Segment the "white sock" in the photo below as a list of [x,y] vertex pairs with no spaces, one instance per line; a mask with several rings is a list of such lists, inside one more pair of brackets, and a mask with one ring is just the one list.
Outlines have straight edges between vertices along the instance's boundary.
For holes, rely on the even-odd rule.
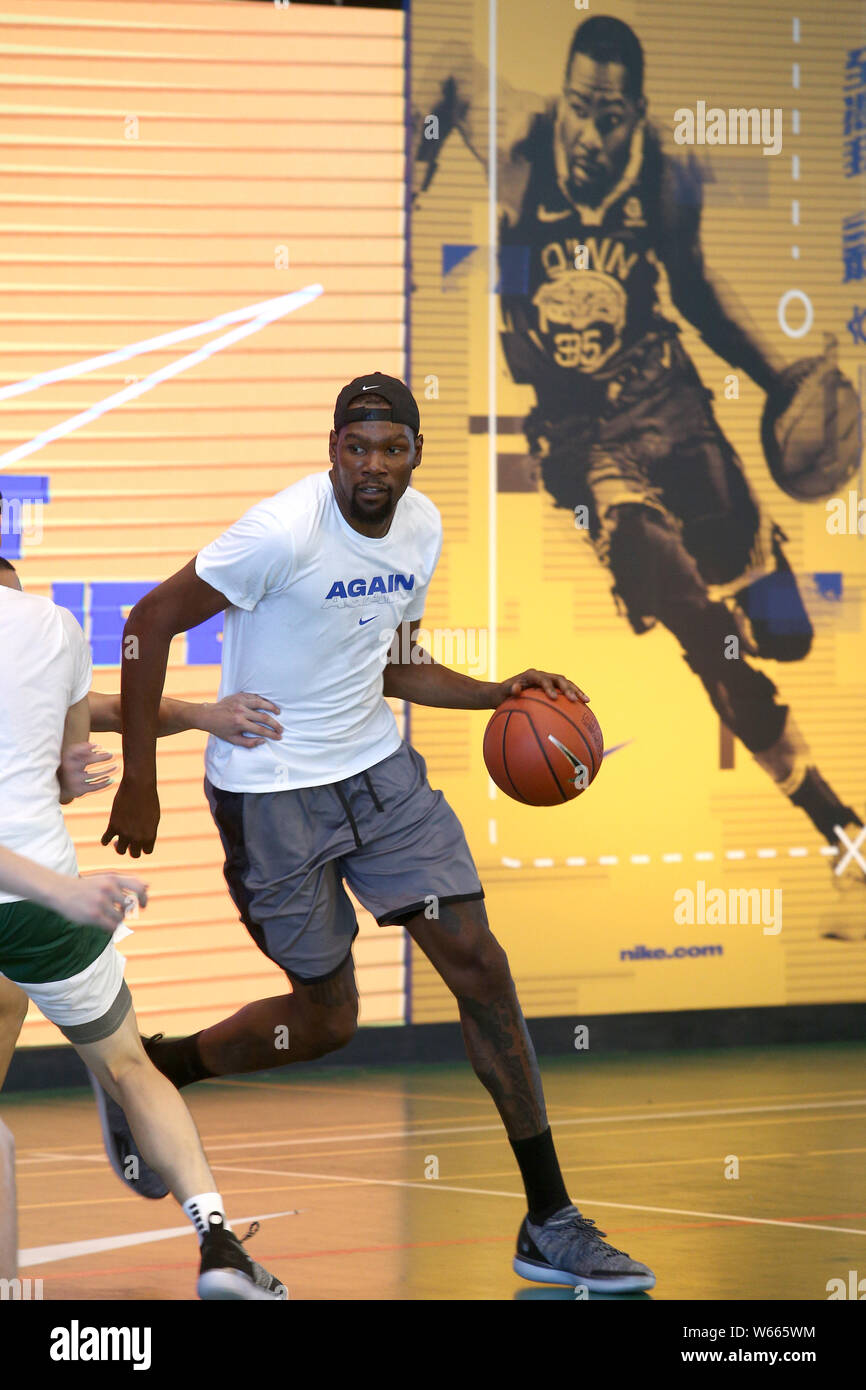
[[227,1221],[221,1196],[217,1191],[195,1195],[182,1204],[183,1211],[193,1224],[201,1244],[204,1236],[208,1233],[210,1216],[214,1214],[220,1215],[227,1230],[231,1230],[231,1226]]

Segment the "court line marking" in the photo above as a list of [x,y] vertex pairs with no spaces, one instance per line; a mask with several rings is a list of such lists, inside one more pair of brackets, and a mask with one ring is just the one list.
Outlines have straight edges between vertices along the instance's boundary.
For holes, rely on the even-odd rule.
[[[359,1247],[325,1248],[309,1251],[297,1251],[263,1254],[262,1258],[268,1261],[290,1259],[298,1260],[347,1255],[386,1253],[408,1249],[493,1244],[512,1243],[514,1238],[509,1235],[420,1241],[397,1242]],[[122,1265],[113,1267],[63,1272],[63,1278],[70,1280],[78,1280],[121,1275],[128,1278],[144,1273],[162,1271],[178,1272],[187,1269],[199,1267],[197,1261],[176,1260],[149,1264]],[[659,1229],[658,1225],[649,1229]]]
[[[611,1162],[568,1164],[563,1163],[560,1168],[564,1175],[590,1172],[613,1172],[638,1168],[689,1166],[704,1164],[718,1165],[719,1161],[718,1155],[714,1153],[694,1157],[678,1159],[661,1158],[648,1160],[644,1159],[626,1162]],[[756,1153],[739,1155],[742,1161],[756,1162],[784,1159],[800,1159],[806,1155],[800,1152],[783,1151],[774,1153]],[[255,1173],[286,1176],[289,1170],[268,1170],[257,1168],[223,1165],[218,1165],[217,1171],[225,1173]],[[475,1173],[471,1175],[474,1179],[507,1178],[513,1174],[511,1169]],[[823,1156],[834,1156],[838,1154],[866,1153],[866,1148],[851,1150],[826,1150]],[[452,1153],[455,1147],[462,1146],[448,1146],[448,1152]]]
[[[489,1107],[490,1101],[489,1096],[464,1098],[459,1096],[424,1092],[423,1096],[415,1093],[367,1087],[356,1087],[351,1084],[351,1077],[345,1077],[352,1096],[366,1095],[389,1098],[401,1103],[419,1099]],[[334,1086],[307,1084],[296,1085],[288,1078],[282,1083],[253,1082],[219,1077],[209,1079],[218,1084],[234,1088],[261,1089],[277,1094],[280,1086],[291,1087],[292,1091],[308,1091],[342,1096],[343,1092]],[[372,1124],[376,1121],[359,1122],[359,1124]]]
[[[709,1156],[684,1159],[645,1159],[632,1163],[609,1163],[562,1165],[562,1172],[567,1173],[590,1171],[613,1171],[633,1167],[668,1166],[719,1161],[716,1154]],[[65,1209],[71,1206],[126,1203],[127,1197],[116,1196],[19,1205],[21,1211]],[[866,1153],[866,1147],[826,1150],[808,1150],[769,1154],[751,1154],[742,1156],[748,1159],[803,1158],[814,1156],[839,1156]],[[407,1153],[407,1146],[395,1145],[387,1148],[324,1150],[306,1156],[312,1158],[380,1156],[386,1153]],[[464,1143],[449,1142],[438,1147],[451,1154],[460,1148],[492,1146],[501,1142],[497,1139],[468,1140]],[[213,1167],[225,1173],[255,1172],[280,1174],[285,1170],[264,1170],[233,1166],[244,1161],[240,1158]],[[759,1124],[764,1126],[811,1122],[811,1117],[799,1116],[783,1119],[745,1121],[744,1124]],[[630,1131],[630,1136],[665,1133],[664,1129],[648,1127]],[[508,1177],[511,1170],[496,1170],[473,1175],[479,1177]],[[76,1176],[81,1169],[53,1171],[50,1178]],[[44,1171],[17,1174],[21,1181],[30,1178],[45,1179]],[[593,1137],[617,1137],[622,1131],[598,1131]],[[684,1127],[708,1131],[716,1126],[711,1125],[694,1125]],[[289,1159],[294,1155],[272,1155],[270,1161]],[[418,1144],[415,1148],[425,1148],[427,1144]],[[239,1189],[240,1192],[257,1189]]]
[[[332,1131],[336,1129],[357,1129],[357,1133],[347,1136],[347,1138],[363,1139],[374,1136],[363,1133],[365,1127],[377,1123],[375,1120],[340,1126],[294,1126],[290,1129],[264,1131],[278,1136],[285,1135],[296,1136],[299,1132],[311,1131],[325,1142],[333,1138]],[[751,1099],[769,1100],[775,1096],[785,1097],[793,1093],[810,1099],[820,1095],[828,1098],[822,1103],[828,1105],[847,1105],[852,1102],[845,1100],[833,1100],[832,1097],[852,1097],[866,1101],[866,1095],[862,1091],[848,1089],[832,1092],[805,1092],[787,1093],[771,1092]],[[92,1148],[92,1143],[77,1145],[69,1145],[53,1150],[45,1146],[40,1146],[38,1150],[20,1149],[16,1162],[20,1164],[28,1161],[27,1155],[35,1152],[41,1155],[55,1155],[59,1161],[65,1158],[72,1160],[77,1157],[76,1150],[83,1148]],[[610,1110],[616,1107],[567,1107],[572,1110],[580,1109],[595,1111],[591,1116],[575,1117],[582,1119],[595,1119],[600,1122],[619,1119],[610,1114]],[[217,1133],[203,1139],[207,1147],[216,1148],[244,1131],[226,1131],[221,1135]],[[258,1088],[273,1091],[274,1087],[270,1083],[234,1082],[229,1083],[220,1081],[220,1083]],[[696,1111],[684,1111],[664,1112],[664,1117],[677,1117],[690,1118]],[[333,1095],[333,1089],[327,1086],[315,1086],[309,1085],[302,1088]],[[658,1117],[651,1111],[635,1118],[653,1119]],[[573,1122],[565,1117],[557,1119],[557,1127]],[[548,1113],[564,1108],[548,1105]],[[442,1118],[458,1120],[470,1117],[455,1116]],[[288,1081],[285,1086],[290,1086],[294,1089],[303,1089]],[[699,1113],[731,1113],[727,1110],[723,1111],[696,1112]],[[411,1128],[405,1131],[407,1137],[411,1137],[414,1132]],[[259,1144],[266,1141],[249,1141],[249,1145]],[[762,1106],[751,1107],[760,1113]],[[272,1147],[279,1141],[275,1139],[270,1142]],[[728,1101],[735,1101],[741,1098],[731,1097]],[[489,1100],[480,1102],[489,1106]],[[412,1097],[411,1099],[423,1099],[423,1097]],[[493,1125],[486,1128],[502,1127]],[[26,1093],[13,1093],[22,1096]],[[472,1132],[470,1128],[465,1132]]]
[[[345,1092],[330,1085],[308,1083],[296,1085],[293,1079],[287,1078],[282,1082],[269,1083],[223,1078],[213,1078],[206,1083],[210,1089],[220,1085],[234,1088],[259,1089],[275,1094],[283,1087],[292,1091],[309,1091],[343,1098]],[[727,1104],[750,1102],[786,1101],[794,1096],[804,1099],[821,1097],[828,1101],[836,1097],[853,1097],[866,1100],[866,1094],[861,1087],[831,1090],[783,1092],[773,1091],[745,1097],[725,1097]],[[560,1104],[548,1102],[547,1108],[549,1113],[583,1111],[602,1119],[608,1119],[615,1106]],[[392,1097],[399,1102],[426,1100],[426,1094],[402,1094],[366,1087],[358,1088],[351,1084],[350,1095],[361,1094]],[[359,1128],[377,1123],[373,1120],[338,1126],[296,1126],[289,1130],[268,1132],[275,1133],[297,1133],[304,1130],[315,1130],[323,1133],[329,1130]],[[210,1143],[235,1137],[238,1131],[229,1131],[221,1135],[213,1135]],[[457,1096],[442,1096],[440,1092],[434,1099],[449,1099],[457,1103],[470,1103]],[[471,1100],[472,1104],[490,1106],[489,1096]],[[469,1118],[460,1115],[452,1117],[439,1117],[446,1120]],[[678,1103],[684,1106],[696,1103],[688,1099]],[[547,1059],[560,1062],[560,1058]],[[352,1078],[346,1078],[350,1084]]]
[[[573,1164],[561,1163],[561,1172],[570,1174],[592,1171],[602,1172],[659,1167],[691,1166],[699,1164],[720,1164],[719,1155],[715,1152],[684,1158],[663,1157],[620,1162],[612,1161]],[[866,1153],[866,1147],[853,1149],[828,1150],[814,1154],[810,1151],[787,1151],[764,1153],[738,1154],[739,1160],[753,1162],[786,1159],[798,1160],[811,1156],[834,1156]],[[342,1156],[347,1157],[379,1156],[384,1152],[408,1152],[395,1146],[388,1150],[356,1150]],[[439,1146],[441,1151],[453,1156],[461,1148],[471,1147],[478,1148],[479,1144],[450,1144]],[[216,1166],[220,1172],[266,1171],[225,1163]],[[473,1174],[472,1177],[508,1177],[512,1169]],[[318,1159],[333,1156],[326,1153],[307,1156]],[[275,1174],[289,1170],[266,1170]],[[490,1145],[495,1141],[485,1140],[481,1145]],[[280,1161],[280,1156],[272,1156],[270,1161]],[[420,1150],[427,1145],[417,1145]]]
[[[439,1135],[469,1135],[504,1131],[500,1120],[486,1125],[445,1126],[395,1129],[370,1133],[357,1133],[263,1140],[234,1141],[230,1143],[204,1139],[206,1150],[210,1153],[239,1149],[246,1151],[277,1148],[283,1146],[294,1148],[323,1142],[336,1144],[394,1138],[408,1140]],[[866,1106],[866,1096],[849,1100],[799,1102],[760,1106],[731,1107],[670,1112],[649,1112],[636,1114],[584,1116],[557,1120],[557,1131],[589,1124],[724,1117],[732,1115],[763,1115],[827,1109],[847,1109],[858,1106]],[[61,1161],[66,1155],[58,1150],[58,1157]]]
[[860,1148],[844,1148],[846,1149],[823,1150],[805,1150],[802,1156],[833,1156],[864,1153],[866,1149]]
[[16,1170],[25,1165],[34,1165],[39,1163],[71,1161],[78,1161],[79,1156],[74,1154],[67,1154],[63,1153],[49,1154],[38,1153],[21,1155],[17,1150],[15,1158]]
[[[79,1162],[108,1162],[105,1153],[87,1154],[68,1154],[62,1153],[56,1154],[39,1151],[22,1158],[16,1158],[16,1168],[21,1164],[30,1163],[34,1164],[40,1163],[64,1161]],[[42,1176],[37,1173],[33,1176]],[[57,1176],[55,1173],[50,1176]]]
[[[85,1255],[172,1239],[192,1233],[189,1223],[179,1227],[30,1248],[19,1251],[19,1264],[21,1268],[77,1258]],[[754,1217],[689,1209],[672,1208],[579,1197],[574,1199],[579,1208],[596,1207],[677,1216],[690,1216],[726,1224],[748,1224],[849,1234],[866,1235],[866,1229],[835,1226],[804,1221]],[[329,1185],[384,1186],[425,1191],[438,1190],[470,1195],[485,1195],[515,1199],[525,1204],[525,1193],[519,1192],[459,1186],[455,1184],[399,1179],[360,1178],[356,1176],[324,1175],[298,1171],[293,1173],[276,1173],[282,1177],[292,1176],[308,1179],[324,1178]],[[242,1218],[232,1218],[233,1223],[269,1220],[300,1213],[296,1208],[287,1211]],[[268,1170],[244,1170],[264,1172]]]
[[[131,1193],[112,1198],[104,1196],[37,1203],[19,1204],[19,1211],[64,1210],[74,1207],[136,1204],[137,1199]],[[391,1149],[341,1150],[307,1153],[307,1158],[319,1159],[334,1156],[343,1159],[358,1156],[371,1156],[378,1157],[387,1152],[406,1152],[405,1147],[396,1144]],[[212,1170],[229,1173],[258,1173],[279,1176],[290,1175],[291,1170],[275,1170],[233,1166],[244,1162],[242,1155],[220,1165],[211,1163]],[[793,1117],[759,1118],[742,1121],[742,1126],[755,1125],[767,1126],[814,1122],[814,1117],[802,1115]],[[223,1196],[237,1196],[249,1192],[261,1194],[262,1190],[273,1191],[294,1190],[291,1184],[286,1186],[256,1187],[233,1189]],[[671,1133],[670,1129],[653,1127],[626,1131],[631,1136],[647,1134]],[[593,1131],[592,1138],[621,1136],[625,1131]],[[491,1146],[500,1142],[498,1135],[495,1139],[474,1140],[474,1147]],[[439,1147],[449,1151],[470,1146],[472,1141],[465,1144],[445,1143]],[[709,1130],[718,1126],[697,1124],[683,1127],[701,1130]],[[268,1156],[274,1161],[296,1157],[288,1154]],[[22,1174],[21,1177],[30,1176],[45,1177],[44,1172],[33,1174]],[[563,1172],[582,1171],[578,1168],[563,1167]],[[501,1172],[496,1176],[507,1176],[508,1172]],[[65,1174],[51,1173],[52,1178]],[[827,1120],[839,1118],[834,1116],[826,1116]],[[81,1173],[80,1168],[71,1173]],[[812,1151],[804,1151],[805,1157]]]
[[[648,1126],[626,1130],[602,1130],[564,1136],[558,1132],[557,1141],[561,1150],[570,1141],[620,1137],[627,1134],[629,1138],[639,1135],[667,1135],[674,1139],[685,1130],[709,1131],[725,1126],[720,1122],[705,1124],[694,1123],[677,1127],[675,1134],[666,1126]],[[387,1153],[406,1153],[429,1146],[427,1140],[417,1143],[408,1142],[415,1136],[406,1136],[403,1143],[365,1148],[324,1148],[306,1154],[307,1159],[342,1158],[365,1156],[380,1156]],[[852,1117],[799,1115],[781,1117],[745,1119],[739,1122],[738,1131],[754,1125],[764,1128],[802,1123],[813,1124]],[[447,1140],[437,1146],[443,1151],[452,1152],[462,1147],[480,1148],[499,1144],[502,1136],[475,1138],[472,1131],[456,1131],[471,1135],[464,1141]],[[300,1155],[286,1152],[263,1155],[268,1161],[288,1161]],[[225,1164],[245,1161],[245,1156],[241,1154],[223,1159]],[[368,1136],[356,1136],[362,1140]],[[250,1153],[251,1160],[257,1156]]]
[[[603,854],[589,859],[584,856],[570,856],[562,860],[551,859],[527,861],[514,857],[501,857],[499,862],[502,867],[514,870],[545,867],[611,867],[620,865],[620,856],[613,854]],[[724,851],[724,858],[731,861],[743,862],[752,857],[764,862],[784,854],[783,850],[762,847],[756,849],[752,855],[741,849]],[[652,864],[652,856],[643,852],[628,855],[628,862],[636,867]],[[683,862],[684,855],[680,852],[666,852],[659,856],[664,864],[678,864]],[[714,851],[692,851],[692,859],[698,862],[713,862],[716,856]],[[810,850],[805,847],[788,848],[787,853],[790,858],[800,860],[810,856]],[[840,852],[838,846],[821,846],[812,852],[820,856],[833,856]]]
[[[796,1102],[761,1106],[732,1107],[669,1112],[653,1112],[613,1115],[573,1117],[557,1120],[558,1129],[602,1123],[622,1123],[666,1119],[686,1119],[746,1114],[758,1114],[866,1106],[866,1094],[852,1100]],[[335,1143],[375,1139],[424,1137],[442,1134],[469,1134],[504,1130],[500,1120],[489,1124],[391,1129],[369,1134],[341,1134],[329,1136],[328,1142]],[[322,1142],[320,1137],[223,1143],[207,1140],[208,1151],[214,1151],[235,1148],[272,1148],[283,1144],[296,1147]]]
[[[514,1236],[504,1235],[420,1241],[395,1242],[357,1247],[325,1248],[309,1251],[287,1251],[263,1253],[262,1258],[272,1262],[287,1260],[304,1260],[363,1254],[378,1254],[417,1249],[489,1245],[511,1243]],[[168,1261],[158,1263],[127,1265],[76,1271],[64,1271],[63,1277],[68,1280],[94,1279],[120,1275],[130,1277],[144,1273],[166,1271],[175,1272],[196,1267],[195,1261]],[[620,1226],[615,1227],[610,1234],[615,1235],[668,1231],[677,1233],[686,1230],[718,1227],[719,1223],[714,1221],[664,1222],[655,1221],[649,1224]]]
[[[583,1196],[572,1199],[578,1207],[599,1207],[680,1216],[692,1216],[729,1223],[789,1227],[866,1236],[866,1229],[823,1225],[784,1219],[760,1218],[687,1209],[660,1207],[649,1205],[598,1200]],[[524,1192],[472,1188],[421,1180],[386,1179],[349,1177],[330,1174],[324,1176],[329,1182],[363,1186],[378,1185],[424,1190],[435,1189],[471,1195],[485,1195],[518,1199],[525,1205],[526,1199]],[[274,1173],[278,1176],[294,1176],[309,1179],[320,1175],[296,1171],[292,1173]],[[264,1170],[242,1170],[251,1172]]]
[[[18,1252],[18,1262],[20,1267],[57,1262],[86,1255],[195,1234],[192,1224],[188,1222],[181,1226],[152,1231],[137,1232],[125,1235],[98,1238],[23,1249]],[[296,1209],[271,1213],[256,1216],[232,1218],[232,1225],[239,1225],[255,1221],[264,1221],[299,1214]]]

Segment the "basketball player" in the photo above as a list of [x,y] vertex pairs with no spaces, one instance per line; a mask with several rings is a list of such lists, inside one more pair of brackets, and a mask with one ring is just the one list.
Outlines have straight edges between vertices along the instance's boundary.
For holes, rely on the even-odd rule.
[[[114,873],[93,874],[83,878],[66,876],[37,864],[0,845],[0,893],[19,893],[33,903],[59,913],[69,922],[113,932],[123,921],[128,904],[134,897],[142,907],[146,904],[146,887],[139,879]],[[14,1279],[17,1275],[17,1209],[15,1185],[14,1137],[0,1120],[0,1279]],[[9,980],[0,975],[0,1024],[14,1017],[17,1022],[12,1036],[0,1026],[0,1089],[3,1084],[20,1027],[27,1010],[27,995]],[[19,1016],[19,1001],[24,1001]]]
[[[660,622],[674,635],[722,721],[831,845],[838,847],[837,826],[851,834],[862,820],[823,780],[788,707],[777,702],[775,685],[745,659],[728,659],[733,618],[744,653],[785,662],[804,659],[812,643],[812,627],[784,552],[782,531],[761,518],[738,457],[714,418],[711,401],[679,339],[679,328],[659,312],[656,284],[663,266],[673,303],[715,353],[746,373],[773,398],[785,398],[788,371],[732,292],[704,263],[700,241],[701,183],[696,161],[663,152],[659,135],[647,118],[641,44],[630,27],[616,18],[595,15],[578,26],[568,52],[562,94],[547,103],[507,89],[500,120],[515,135],[499,157],[502,345],[512,378],[533,387],[537,401],[525,423],[527,438],[550,495],[583,522],[600,562],[613,574],[613,594],[638,635]],[[445,138],[458,129],[474,154],[481,148],[472,95],[488,87],[471,59],[450,56],[434,81],[438,97],[417,114],[416,187],[421,194],[431,182]],[[854,858],[847,868],[856,892],[866,879]],[[863,940],[866,929],[858,923],[836,935]],[[420,132],[435,113],[438,139]]]
[[[22,892],[32,901],[61,912],[67,920],[83,925],[102,927],[113,932],[122,921],[130,894],[143,906],[146,902],[146,887],[139,879],[112,873],[91,875],[85,878],[64,876],[40,866],[0,845],[0,892]],[[15,1186],[14,1137],[0,1120],[0,1279],[14,1279],[17,1274],[17,1210]],[[11,1055],[27,1006],[27,996],[10,981],[0,976],[1,1019],[18,1014],[18,1000],[23,1001],[23,1009],[10,1041],[0,1028],[0,1089],[3,1084]],[[6,1008],[7,991],[11,998],[11,1006]]]
[[[102,1086],[124,1109],[146,1165],[164,1180],[199,1235],[201,1256],[198,1291],[202,1299],[286,1299],[285,1287],[249,1258],[229,1226],[192,1118],[179,1095],[151,1063],[142,1048],[128,987],[123,978],[123,961],[110,936],[124,916],[127,895],[145,903],[145,886],[138,879],[109,875],[80,887],[75,851],[60,810],[58,772],[63,746],[86,741],[89,728],[88,694],[92,673],[88,644],[72,614],[44,598],[29,595],[0,585],[0,879],[0,973],[15,983],[64,1034]],[[11,1181],[8,1139],[2,1165],[7,1198]],[[9,1264],[9,1234],[0,1237],[5,1263]]]
[[[124,634],[138,637],[139,660],[122,663],[124,771],[103,841],[135,857],[152,851],[160,818],[154,757],[158,706],[171,638],[225,609],[222,682],[229,687],[243,675],[278,706],[284,737],[243,754],[209,741],[205,789],[226,853],[225,876],[239,914],[259,948],[285,971],[293,991],[253,1003],[190,1038],[147,1042],[153,1063],[179,1087],[205,1078],[310,1060],[347,1044],[355,1031],[358,1005],[351,950],[358,925],[343,882],[382,925],[402,923],[456,997],[469,1060],[498,1108],[525,1184],[528,1212],[519,1233],[515,1269],[527,1278],[611,1291],[647,1290],[655,1281],[650,1269],[611,1247],[568,1199],[548,1123],[538,1066],[504,953],[488,926],[478,874],[459,822],[440,792],[430,789],[423,758],[401,739],[385,696],[450,709],[493,709],[511,694],[533,685],[564,701],[587,699],[567,678],[531,669],[500,683],[479,682],[433,662],[414,641],[443,540],[439,511],[409,483],[423,453],[417,403],[404,383],[378,372],[352,381],[338,395],[329,446],[330,471],[313,474],[260,504],[134,607]],[[291,1041],[288,1054],[274,1045],[285,1028]]]
[[[223,698],[214,705],[185,702],[165,697],[160,702],[159,737],[191,729],[199,729],[239,746],[255,748],[266,738],[279,738],[283,729],[272,716],[278,707],[256,695],[243,692]],[[64,745],[58,772],[61,804],[67,804],[76,798],[103,790],[111,785],[116,765],[99,766],[110,761],[112,755],[89,741]],[[0,1088],[4,1079],[27,1012],[28,1002],[26,994],[11,982],[0,977]],[[87,697],[92,732],[120,732],[120,697],[90,690]],[[22,587],[14,565],[0,555],[0,585],[20,592]],[[66,886],[64,904],[73,901],[76,895],[87,897],[97,881],[92,877],[86,880],[74,880],[75,889]],[[161,1182],[157,1186],[161,1196],[168,1191]],[[75,921],[81,920],[72,912],[66,912]],[[134,1146],[130,1146],[130,1152],[138,1158]]]

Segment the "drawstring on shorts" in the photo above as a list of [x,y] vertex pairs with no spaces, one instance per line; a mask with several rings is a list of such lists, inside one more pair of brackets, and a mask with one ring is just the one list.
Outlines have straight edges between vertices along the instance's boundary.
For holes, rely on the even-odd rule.
[[[342,805],[353,834],[357,848],[362,849],[363,845],[355,818],[349,800],[340,783],[334,783],[334,789]],[[377,812],[384,813],[384,808],[374,789],[368,772],[365,771],[361,773],[370,796]]]

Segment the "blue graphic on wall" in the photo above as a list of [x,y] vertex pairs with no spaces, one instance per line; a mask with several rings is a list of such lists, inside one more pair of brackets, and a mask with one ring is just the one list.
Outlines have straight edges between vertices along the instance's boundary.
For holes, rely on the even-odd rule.
[[50,501],[48,476],[25,476],[0,473],[0,496],[3,500],[0,509],[0,554],[10,562],[20,558],[22,553],[22,537],[38,541],[41,537],[41,507]]

